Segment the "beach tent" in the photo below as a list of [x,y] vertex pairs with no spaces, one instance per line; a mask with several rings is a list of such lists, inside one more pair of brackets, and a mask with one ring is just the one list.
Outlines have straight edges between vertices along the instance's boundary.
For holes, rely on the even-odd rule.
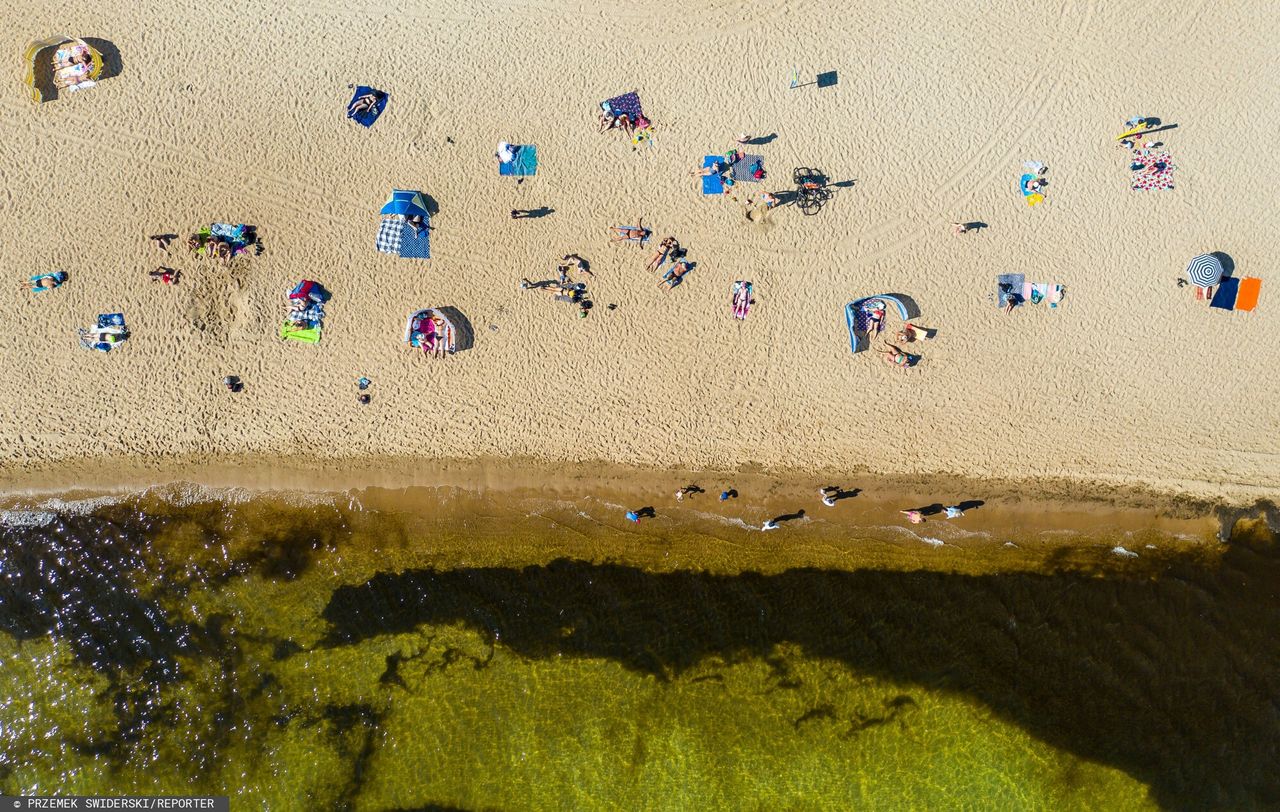
[[852,353],[858,353],[869,348],[873,331],[878,332],[882,325],[878,325],[872,314],[881,311],[887,312],[890,306],[896,309],[901,319],[906,323],[911,317],[908,305],[896,296],[884,294],[855,300],[846,306],[846,318]]
[[408,217],[420,216],[425,220],[430,216],[423,196],[420,191],[398,190],[393,190],[385,205],[379,210],[382,216],[393,215]]
[[456,352],[457,348],[456,342],[457,332],[453,322],[438,308],[425,308],[410,315],[407,321],[403,340],[413,348],[440,357]]
[[102,54],[82,40],[59,35],[46,39],[33,41],[27,45],[24,55],[24,80],[32,100],[38,103],[45,101],[45,93],[37,79],[38,66],[43,58],[51,67],[53,87],[71,92],[94,86],[104,70]]
[[430,242],[429,213],[424,195],[420,191],[398,190],[393,191],[380,212],[382,219],[375,241],[375,247],[380,252],[394,254],[402,258],[430,259]]

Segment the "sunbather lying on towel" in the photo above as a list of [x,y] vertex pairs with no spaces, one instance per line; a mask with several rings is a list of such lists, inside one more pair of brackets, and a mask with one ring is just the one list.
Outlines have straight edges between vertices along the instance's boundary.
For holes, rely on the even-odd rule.
[[600,119],[600,132],[602,133],[608,130],[620,128],[630,135],[636,127],[628,115],[624,113],[617,116],[613,116],[606,112],[602,112]]
[[638,226],[614,226],[610,228],[616,233],[611,237],[611,241],[621,241],[625,240],[642,241],[649,236],[650,231],[642,226],[642,218],[637,219]]
[[681,283],[684,275],[691,269],[687,261],[681,260],[673,265],[664,273],[662,281],[659,282],[659,287],[666,285],[668,291]]
[[378,95],[373,93],[367,93],[355,98],[349,107],[348,114],[351,116],[357,115],[372,110],[379,100]]
[[885,362],[904,370],[909,368],[919,361],[919,356],[913,355],[892,344],[885,342],[885,344],[889,349],[885,351],[884,358]]
[[658,249],[654,256],[646,266],[646,270],[651,272],[656,271],[663,261],[669,256],[675,258],[680,252],[680,246],[677,240],[672,236],[668,236],[659,243]]
[[45,274],[34,277],[22,283],[20,289],[36,292],[51,290],[60,286],[67,278],[67,273],[61,271],[53,273]]

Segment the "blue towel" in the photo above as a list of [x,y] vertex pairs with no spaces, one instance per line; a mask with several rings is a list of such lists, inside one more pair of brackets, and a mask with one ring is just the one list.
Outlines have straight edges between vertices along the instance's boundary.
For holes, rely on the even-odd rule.
[[97,327],[102,328],[111,326],[120,327],[125,327],[125,321],[122,313],[113,313],[111,314],[99,314],[97,318]]
[[[358,86],[353,95],[351,102],[349,102],[347,116],[366,128],[371,127],[384,110],[389,96],[385,92],[379,91],[367,86]],[[352,107],[357,99],[366,94],[372,94],[376,97],[376,101],[370,109],[357,113],[352,113]]]
[[[710,174],[702,177],[702,193],[705,195],[715,195],[724,193],[724,187],[722,179],[718,174]],[[704,157],[703,168],[712,167],[718,165],[722,160],[723,156],[713,155]]]
[[1239,279],[1231,277],[1224,277],[1220,281],[1210,303],[1210,307],[1228,310],[1234,310],[1239,288]]
[[515,145],[514,150],[514,159],[508,163],[499,163],[499,175],[504,176],[515,176],[519,177],[536,175],[537,166],[537,156],[536,145]]
[[426,226],[418,230],[408,223],[404,223],[401,233],[401,239],[399,249],[399,257],[406,258],[430,259],[429,237],[429,230]]

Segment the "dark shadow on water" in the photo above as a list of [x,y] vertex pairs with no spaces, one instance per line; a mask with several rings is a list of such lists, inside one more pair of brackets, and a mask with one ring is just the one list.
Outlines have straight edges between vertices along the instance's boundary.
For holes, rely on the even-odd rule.
[[638,672],[671,681],[710,656],[731,661],[769,657],[778,643],[798,643],[809,657],[834,659],[865,673],[973,697],[1043,740],[1086,759],[1113,765],[1151,786],[1156,801],[1168,808],[1274,807],[1280,803],[1280,772],[1273,767],[1280,750],[1280,657],[1280,554],[1233,544],[1218,566],[1178,557],[1126,560],[1102,551],[1087,572],[974,576],[919,572],[794,570],[777,575],[720,576],[690,572],[654,574],[627,567],[562,560],[523,569],[412,570],[337,589],[323,613],[331,628],[324,645],[337,646],[430,624],[463,623],[530,659],[564,655],[612,659]]
[[[1029,733],[1078,757],[1116,767],[1151,786],[1154,799],[1165,808],[1274,808],[1280,805],[1280,618],[1280,557],[1274,534],[1257,515],[1280,521],[1275,505],[1266,503],[1247,513],[1222,511],[1233,542],[1220,549],[1161,554],[1138,547],[1139,559],[1065,548],[1050,561],[1047,574],[1015,573],[975,576],[928,572],[793,570],[774,575],[690,572],[651,573],[627,566],[559,560],[541,567],[390,571],[334,590],[321,614],[328,627],[322,646],[342,646],[431,625],[461,625],[525,658],[552,659],[563,656],[607,659],[659,680],[678,680],[707,660],[779,662],[782,644],[887,680],[972,698]],[[282,585],[324,562],[342,564],[335,552],[351,539],[342,515],[330,508],[243,507],[237,521],[252,521],[253,537],[228,552],[227,505],[211,502],[188,505],[157,520],[126,504],[32,528],[0,525],[0,630],[20,641],[53,635],[66,640],[75,657],[105,675],[118,723],[111,738],[67,743],[78,751],[126,762],[148,729],[180,724],[167,716],[161,685],[185,678],[186,659],[219,662],[225,674],[254,674],[263,664],[245,661],[238,642],[254,634],[228,615],[210,614],[189,623],[163,606],[184,601],[182,589],[255,577]],[[344,801],[355,799],[380,738],[378,709],[359,704],[282,709],[279,724],[323,725],[350,770]],[[232,679],[213,700],[220,710],[192,756],[195,775],[216,767],[244,701]],[[401,690],[400,656],[377,651],[385,691]],[[151,543],[163,531],[183,539],[171,563],[158,556]],[[864,721],[877,726],[916,700],[906,693]],[[298,645],[264,637],[271,663],[296,656]],[[477,670],[488,666],[486,657],[446,652],[443,664],[466,657]],[[382,545],[405,543],[395,526],[383,527]],[[252,682],[269,692],[271,673]],[[779,689],[803,687],[791,676]]]

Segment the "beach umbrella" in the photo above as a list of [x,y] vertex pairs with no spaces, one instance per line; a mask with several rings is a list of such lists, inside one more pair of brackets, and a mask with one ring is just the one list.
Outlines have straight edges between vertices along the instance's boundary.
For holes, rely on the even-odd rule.
[[1206,254],[1193,258],[1187,266],[1186,273],[1191,283],[1199,287],[1210,287],[1218,284],[1224,275],[1224,270],[1220,261],[1212,255]]

